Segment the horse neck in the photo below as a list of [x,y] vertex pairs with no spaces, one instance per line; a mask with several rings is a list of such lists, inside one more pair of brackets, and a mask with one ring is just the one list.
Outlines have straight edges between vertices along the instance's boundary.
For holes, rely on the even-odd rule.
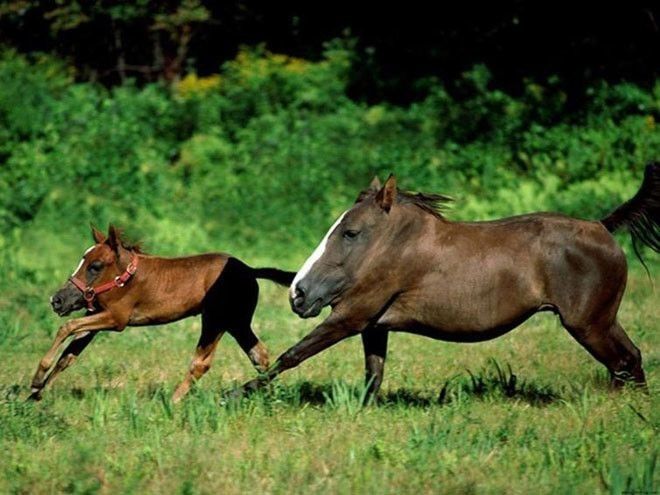
[[214,254],[210,254],[173,258],[138,254],[138,268],[135,276],[143,290],[147,288],[158,293],[163,290],[169,291],[174,287],[187,287],[193,290],[201,288],[207,288],[214,283],[224,266],[226,256]]
[[445,219],[424,211],[410,204],[402,216],[399,226],[388,243],[389,246],[396,246],[397,252],[394,265],[390,264],[390,269],[397,265],[405,271],[411,264],[418,265],[421,257],[432,256],[439,250],[443,243],[443,237],[451,233],[455,224]]
[[[148,311],[163,305],[169,305],[170,301],[182,297],[185,292],[195,287],[190,287],[190,280],[194,286],[197,282],[195,276],[176,264],[175,259],[146,255],[139,253],[133,253],[138,259],[137,270],[125,289],[109,293],[109,300],[107,304],[123,308],[130,313],[138,303]],[[125,264],[121,263],[124,270]]]
[[396,231],[395,237],[398,237],[395,242],[404,242],[415,241],[421,237],[427,237],[430,235],[436,235],[441,232],[445,231],[450,222],[442,217],[436,216],[413,205],[406,205],[401,210],[401,216],[399,222],[399,227]]

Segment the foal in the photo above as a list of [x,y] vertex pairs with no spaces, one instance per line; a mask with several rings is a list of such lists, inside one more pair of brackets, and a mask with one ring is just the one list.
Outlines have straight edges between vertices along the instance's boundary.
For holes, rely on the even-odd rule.
[[[166,258],[144,255],[137,246],[128,246],[121,240],[119,231],[111,225],[107,237],[96,229],[91,229],[95,244],[85,252],[80,263],[66,284],[51,297],[52,309],[61,317],[86,306],[86,316],[68,321],[59,329],[51,347],[41,360],[32,382],[32,399],[40,399],[43,387],[71,364],[101,330],[122,331],[128,326],[138,326],[164,324],[201,313],[202,325],[201,334],[189,369],[183,381],[174,392],[173,401],[179,401],[189,390],[192,384],[208,371],[219,340],[226,330],[233,336],[258,370],[263,372],[268,366],[268,352],[251,328],[251,321],[257,304],[258,290],[257,278],[265,278],[282,285],[289,285],[296,274],[272,268],[253,269],[237,259],[226,254],[207,254],[178,258]],[[70,336],[74,337],[52,368],[58,348]]]
[[295,277],[290,289],[291,308],[302,318],[317,316],[324,306],[332,306],[332,312],[311,333],[279,357],[267,373],[243,386],[248,390],[258,388],[282,372],[293,367],[347,337],[360,334],[363,342],[368,384],[372,393],[381,385],[389,331],[404,331],[453,342],[477,342],[495,338],[512,330],[540,310],[557,313],[564,327],[589,353],[608,368],[615,386],[629,380],[642,384],[645,380],[640,351],[630,340],[616,317],[626,284],[627,268],[625,255],[611,233],[624,226],[631,231],[635,247],[639,241],[660,252],[660,164],[648,164],[640,192],[601,221],[586,221],[552,213],[537,213],[485,222],[450,222],[435,207],[447,198],[437,195],[413,194],[399,191],[392,175],[382,188],[376,180],[337,221]]

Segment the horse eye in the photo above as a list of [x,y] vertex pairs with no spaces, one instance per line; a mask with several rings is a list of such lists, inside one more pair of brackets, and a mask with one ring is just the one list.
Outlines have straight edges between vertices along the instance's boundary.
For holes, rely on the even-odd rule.
[[94,261],[96,262],[91,263],[88,268],[88,271],[92,272],[96,272],[100,271],[103,266],[102,262],[98,261]]
[[350,240],[354,239],[358,236],[360,232],[359,231],[351,230],[347,230],[343,232],[343,237],[346,239]]

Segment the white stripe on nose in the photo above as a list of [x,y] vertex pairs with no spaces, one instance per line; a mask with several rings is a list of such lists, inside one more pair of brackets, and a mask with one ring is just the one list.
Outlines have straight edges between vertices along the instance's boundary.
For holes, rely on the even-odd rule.
[[295,297],[296,286],[309,272],[317,260],[324,254],[328,238],[341,222],[347,211],[345,211],[335,222],[330,228],[323,239],[310,256],[304,263],[296,275],[290,287],[290,294],[292,298]]
[[78,265],[74,270],[71,275],[71,277],[75,276],[75,274],[79,271],[83,264],[85,260],[85,256],[94,249],[95,245],[93,245],[87,249],[84,253]]

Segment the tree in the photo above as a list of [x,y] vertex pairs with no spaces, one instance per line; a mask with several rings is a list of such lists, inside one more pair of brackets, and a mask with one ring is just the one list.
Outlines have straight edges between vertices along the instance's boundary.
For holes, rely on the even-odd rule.
[[[52,47],[59,47],[65,57],[70,58],[86,79],[109,78],[115,73],[120,82],[125,82],[129,74],[133,73],[149,80],[161,78],[170,81],[178,79],[185,65],[191,40],[197,26],[211,21],[210,14],[199,0],[181,0],[166,2],[151,0],[124,1],[100,0],[87,1],[69,0],[51,0],[46,2],[34,0],[14,0],[0,6],[0,22],[19,28],[28,25],[43,29],[39,37],[48,38]],[[151,50],[144,50],[144,46],[151,46]]]

